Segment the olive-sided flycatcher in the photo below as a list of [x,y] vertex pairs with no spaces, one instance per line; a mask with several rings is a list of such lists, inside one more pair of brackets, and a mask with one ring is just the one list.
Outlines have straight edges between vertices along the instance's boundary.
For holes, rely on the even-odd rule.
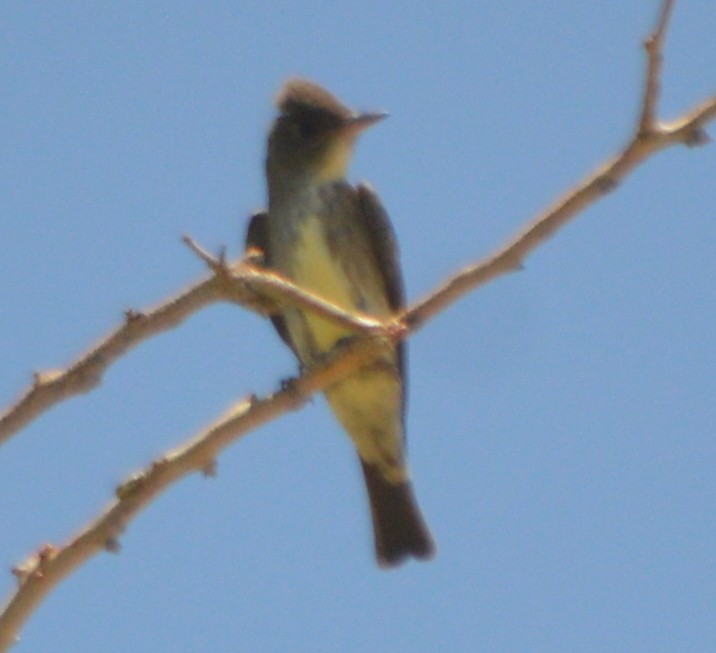
[[[393,315],[404,306],[404,292],[393,229],[376,193],[366,185],[351,186],[345,178],[357,135],[384,117],[382,113],[354,113],[323,88],[305,79],[292,79],[283,86],[277,98],[278,115],[269,133],[266,166],[269,212],[256,214],[249,225],[246,245],[263,250],[265,265],[298,284],[347,310],[358,310],[382,319]],[[354,443],[361,462],[370,502],[378,564],[384,567],[394,566],[409,556],[425,559],[434,555],[434,544],[413,495],[406,459],[404,432],[405,388],[405,344],[398,344],[390,354],[327,388],[325,394],[332,409]],[[352,335],[351,331],[303,309],[287,308],[271,320],[304,367],[309,369],[340,341]]]

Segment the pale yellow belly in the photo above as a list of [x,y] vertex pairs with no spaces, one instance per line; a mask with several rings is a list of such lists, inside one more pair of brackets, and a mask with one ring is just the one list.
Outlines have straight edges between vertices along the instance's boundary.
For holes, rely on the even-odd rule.
[[[379,466],[386,478],[395,483],[407,480],[407,470],[403,461],[402,395],[403,389],[397,366],[397,359],[395,355],[355,374],[327,389],[326,396],[335,414],[352,439],[362,459]],[[366,259],[366,243],[354,242],[355,252],[341,251],[338,257],[330,250],[318,217],[310,216],[302,225],[300,238],[293,251],[291,275],[297,284],[346,309],[358,309],[379,318],[391,315],[384,285],[379,272],[371,267],[372,258]],[[330,351],[341,338],[351,335],[350,331],[304,310],[302,317],[297,319],[296,329],[308,329],[312,352],[323,353]]]
[[[301,236],[295,247],[292,268],[292,277],[298,285],[313,292],[345,309],[359,309],[378,317],[387,317],[390,313],[384,291],[377,271],[364,264],[363,266],[350,251],[341,251],[340,256],[341,260],[330,250],[318,217],[312,216],[305,220],[301,230]],[[350,331],[315,315],[305,312],[304,318],[319,352],[326,352],[333,348],[338,340],[350,334]],[[358,257],[366,255],[361,243],[356,243],[356,253]]]

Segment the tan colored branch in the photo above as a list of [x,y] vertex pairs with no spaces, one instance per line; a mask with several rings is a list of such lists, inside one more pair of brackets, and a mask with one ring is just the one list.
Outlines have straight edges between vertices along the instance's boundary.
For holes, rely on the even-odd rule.
[[16,402],[0,415],[0,445],[41,414],[59,402],[72,396],[88,392],[98,386],[106,369],[121,356],[147,338],[176,326],[196,311],[222,298],[219,281],[215,276],[200,282],[155,308],[140,312],[130,310],[125,313],[125,320],[123,324],[71,364],[66,370],[35,373],[33,383]]
[[283,390],[263,399],[250,398],[235,405],[222,417],[180,447],[169,453],[126,481],[117,489],[116,497],[94,521],[60,548],[47,545],[13,570],[20,586],[0,611],[0,651],[4,652],[15,642],[22,627],[40,603],[61,581],[89,559],[104,550],[116,552],[119,548],[118,539],[127,524],[167,487],[189,474],[198,471],[213,475],[215,457],[224,449],[240,437],[282,414],[298,408],[314,393],[332,384],[361,365],[368,363],[381,353],[381,339],[362,338],[355,340],[329,357],[323,365],[290,383]]
[[267,272],[244,261],[231,265],[226,264],[222,256],[214,258],[186,236],[184,241],[215,272],[212,277],[193,286],[150,310],[139,312],[127,311],[124,323],[71,364],[67,369],[35,374],[33,383],[18,400],[0,415],[0,445],[38,416],[67,398],[90,391],[99,385],[108,367],[120,357],[146,339],[175,327],[200,309],[219,301],[230,301],[264,314],[275,309],[276,302],[309,309],[343,326],[368,335],[388,335],[401,333],[400,325],[384,323],[365,314],[350,313],[274,274]]
[[663,58],[663,46],[666,32],[673,9],[674,0],[664,0],[659,15],[654,32],[645,40],[644,45],[647,55],[647,68],[645,77],[643,102],[637,129],[637,134],[647,134],[655,128],[655,117],[658,105]]
[[520,269],[525,258],[543,242],[601,197],[615,189],[624,178],[646,159],[657,152],[677,143],[693,146],[705,143],[707,139],[702,126],[716,117],[716,96],[679,120],[671,124],[656,125],[647,132],[637,134],[622,152],[602,166],[557,201],[489,257],[458,272],[437,289],[405,311],[402,317],[406,325],[411,331],[416,329],[467,293],[503,274]]
[[[62,547],[46,546],[15,570],[20,584],[0,613],[0,653],[4,652],[15,641],[22,626],[45,596],[66,576],[92,556],[105,549],[116,550],[119,535],[133,517],[167,487],[197,469],[210,473],[215,457],[233,441],[270,420],[303,404],[306,398],[379,356],[385,338],[403,338],[407,332],[373,320],[352,316],[281,279],[245,262],[233,267],[204,253],[198,246],[195,250],[214,271],[214,277],[201,283],[173,300],[146,314],[128,316],[126,324],[55,379],[43,379],[21,400],[31,403],[12,418],[21,425],[63,397],[95,386],[108,364],[142,339],[176,324],[200,307],[220,298],[265,310],[271,302],[289,302],[317,312],[357,331],[380,336],[376,338],[360,338],[332,355],[322,366],[307,373],[270,397],[243,401],[194,438],[125,483],[117,490],[117,497],[98,518]],[[693,145],[705,142],[704,125],[716,118],[716,96],[671,123],[656,122],[663,41],[674,0],[664,0],[654,33],[647,42],[647,64],[645,88],[635,135],[622,151],[562,197],[491,256],[459,272],[430,295],[405,311],[401,316],[410,331],[416,329],[467,292],[505,273],[519,268],[525,257],[577,214],[617,186],[639,164],[662,149],[677,143]],[[261,303],[254,292],[269,297]],[[32,399],[34,394],[50,396]],[[0,419],[0,440],[4,433]]]
[[436,290],[404,312],[403,319],[406,325],[412,331],[467,293],[501,275],[521,268],[525,258],[544,241],[593,203],[617,187],[624,178],[646,159],[661,150],[678,143],[690,146],[701,145],[709,140],[702,127],[716,117],[716,97],[711,98],[672,123],[657,123],[654,117],[658,104],[662,55],[665,32],[673,5],[673,0],[664,0],[655,31],[646,41],[647,61],[646,79],[638,125],[632,139],[621,152],[603,165],[563,196],[489,257],[458,272]]

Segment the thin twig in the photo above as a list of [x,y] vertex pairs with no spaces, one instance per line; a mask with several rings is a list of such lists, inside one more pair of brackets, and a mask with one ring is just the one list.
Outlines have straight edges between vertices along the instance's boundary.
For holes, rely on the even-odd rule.
[[245,285],[260,295],[272,298],[278,305],[287,305],[307,310],[349,330],[367,335],[389,335],[394,325],[387,323],[369,315],[355,310],[348,311],[333,303],[319,296],[296,285],[288,279],[276,273],[248,264],[241,264],[229,273],[229,278],[236,282]]
[[660,83],[662,71],[664,41],[674,4],[674,0],[664,0],[660,10],[654,31],[645,41],[644,45],[647,55],[647,66],[645,78],[643,100],[639,120],[637,134],[647,138],[657,129],[656,117],[660,95]]
[[214,257],[210,252],[202,247],[189,235],[183,235],[182,240],[193,253],[197,255],[214,273],[219,274],[225,269],[225,251],[222,251],[219,258]]
[[237,285],[240,291],[238,302],[244,304],[247,289],[256,293],[259,298],[267,299],[275,312],[279,312],[281,306],[289,306],[308,310],[339,326],[368,335],[384,335],[391,332],[391,325],[359,311],[348,311],[333,303],[313,293],[298,286],[288,278],[253,263],[254,253],[250,252],[244,259],[232,265],[227,264],[223,254],[218,258],[214,257],[189,236],[185,235],[183,239],[189,248],[216,274],[224,278],[230,287]]

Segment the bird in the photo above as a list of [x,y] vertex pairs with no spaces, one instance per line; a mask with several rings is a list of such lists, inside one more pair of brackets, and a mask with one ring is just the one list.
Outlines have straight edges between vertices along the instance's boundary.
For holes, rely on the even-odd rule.
[[[268,193],[268,210],[252,215],[246,233],[246,248],[261,251],[263,266],[346,310],[366,313],[379,319],[391,318],[405,306],[405,295],[395,232],[376,192],[366,183],[351,186],[346,177],[358,135],[387,116],[382,112],[354,112],[323,87],[308,79],[294,78],[285,82],[275,99],[278,113],[269,130],[265,167]],[[405,436],[406,384],[406,344],[400,342],[376,362],[356,370],[324,391],[328,404],[357,449],[369,500],[377,562],[381,568],[393,568],[411,557],[423,560],[433,557],[436,546],[415,498],[406,457]],[[354,333],[306,309],[286,306],[270,317],[275,329],[297,358],[302,369],[309,370]]]

